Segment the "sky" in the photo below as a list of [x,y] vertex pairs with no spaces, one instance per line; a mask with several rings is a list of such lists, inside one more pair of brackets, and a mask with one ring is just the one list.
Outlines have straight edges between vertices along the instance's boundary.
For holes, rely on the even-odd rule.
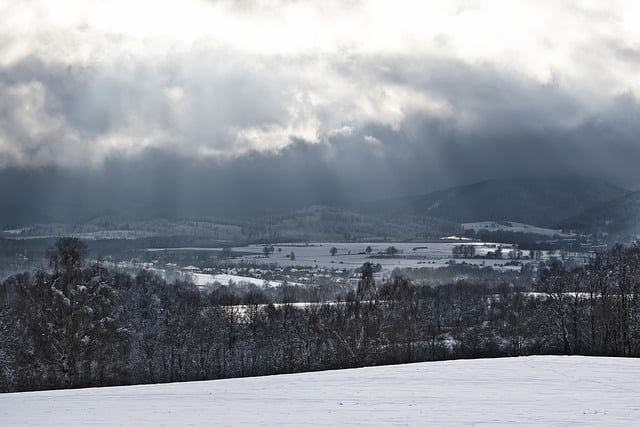
[[[208,0],[157,1],[0,0],[0,176],[5,178],[4,193],[10,179],[32,183],[25,191],[51,193],[52,181],[62,194],[74,180],[128,188],[132,181],[139,192],[164,191],[168,185],[177,199],[185,190],[225,197],[226,192],[249,200],[268,191],[280,197],[317,201],[346,198],[376,198],[424,192],[485,179],[564,173],[587,174],[632,189],[640,188],[637,161],[640,157],[640,26],[640,3],[632,1],[384,1]],[[208,194],[209,185],[220,189]]]

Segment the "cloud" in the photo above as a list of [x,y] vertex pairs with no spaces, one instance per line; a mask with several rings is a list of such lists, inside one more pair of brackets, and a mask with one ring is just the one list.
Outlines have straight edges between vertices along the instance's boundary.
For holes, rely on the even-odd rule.
[[[269,1],[101,2],[68,1],[51,6],[46,1],[0,3],[0,169],[30,171],[63,187],[72,184],[50,176],[66,172],[130,202],[141,194],[167,191],[191,205],[209,206],[197,197],[203,191],[210,200],[241,192],[245,207],[254,199],[267,206],[298,198],[300,203],[353,197],[370,198],[417,193],[488,178],[568,172],[591,174],[632,187],[640,186],[634,159],[639,158],[638,55],[640,36],[636,29],[638,7],[628,3],[482,1],[478,2],[371,1],[327,2]],[[147,204],[158,205],[164,197],[153,195]]]

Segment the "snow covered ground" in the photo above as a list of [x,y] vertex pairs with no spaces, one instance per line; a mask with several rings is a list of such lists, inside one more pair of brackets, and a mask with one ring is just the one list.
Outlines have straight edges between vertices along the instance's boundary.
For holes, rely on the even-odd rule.
[[[444,267],[452,258],[452,247],[462,244],[475,245],[476,255],[485,255],[489,252],[494,252],[500,243],[455,242],[404,243],[400,242],[374,243],[312,243],[308,245],[282,243],[274,245],[274,252],[266,258],[263,253],[263,245],[253,245],[234,247],[233,251],[251,254],[233,259],[237,261],[243,261],[250,264],[261,265],[298,266],[330,268],[343,268],[352,269],[361,267],[364,262],[380,263],[384,271],[390,272],[395,268],[415,268],[426,267],[437,268]],[[520,266],[503,266],[507,259],[490,260],[474,259],[465,259],[467,263],[490,266],[500,269],[520,269]],[[148,251],[219,251],[223,248],[208,248],[187,247],[183,248],[153,248]],[[382,255],[391,245],[399,251],[396,257]],[[503,244],[503,249],[505,258],[512,245]],[[371,257],[364,252],[368,245],[372,248]],[[337,251],[334,256],[329,252],[333,246]],[[292,261],[289,256],[293,252],[296,258]],[[458,258],[457,262],[463,261]]]
[[593,426],[639,425],[640,359],[545,356],[533,357],[437,362],[265,377],[187,383],[8,394],[0,395],[0,425],[5,426],[70,426],[121,425],[126,426],[297,425],[488,425]]
[[[267,280],[243,276],[226,274],[191,273],[190,279],[198,286],[203,287],[217,282],[223,285],[227,285],[232,282],[237,284],[250,283],[260,287],[267,285],[274,287],[282,286],[283,282],[276,280]],[[289,285],[300,286],[304,286],[306,285],[296,282],[288,282]]]

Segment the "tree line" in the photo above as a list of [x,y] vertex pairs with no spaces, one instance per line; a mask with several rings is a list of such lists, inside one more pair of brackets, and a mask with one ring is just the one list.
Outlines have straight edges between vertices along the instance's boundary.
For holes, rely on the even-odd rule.
[[140,271],[136,276],[109,270],[98,264],[84,266],[85,245],[75,239],[59,239],[50,253],[50,271],[18,274],[4,281],[0,289],[0,392],[196,380],[272,374],[457,358],[512,356],[534,354],[573,354],[626,356],[640,356],[640,246],[618,247],[595,256],[586,266],[569,270],[556,260],[546,264],[530,287],[507,282],[473,283],[461,279],[437,286],[418,285],[399,274],[381,284],[374,281],[372,265],[364,264],[357,288],[346,290],[339,300],[294,305],[296,287],[284,287],[277,298],[254,289],[223,287],[207,294],[185,280],[169,283],[151,271]]

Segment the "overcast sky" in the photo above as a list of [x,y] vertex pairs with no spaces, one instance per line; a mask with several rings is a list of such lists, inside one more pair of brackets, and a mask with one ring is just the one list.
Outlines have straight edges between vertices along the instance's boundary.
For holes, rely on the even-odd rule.
[[218,180],[231,180],[237,166],[259,171],[260,175],[283,174],[289,179],[307,181],[297,184],[330,198],[336,195],[315,182],[319,180],[365,196],[418,193],[450,185],[514,174],[582,173],[604,178],[633,189],[639,187],[640,131],[640,1],[375,1],[216,0],[146,1],[19,1],[0,0],[0,169],[40,170],[44,166],[77,173],[103,173],[116,163],[135,172],[139,164],[153,165],[158,158],[174,158],[177,164],[208,169]]

